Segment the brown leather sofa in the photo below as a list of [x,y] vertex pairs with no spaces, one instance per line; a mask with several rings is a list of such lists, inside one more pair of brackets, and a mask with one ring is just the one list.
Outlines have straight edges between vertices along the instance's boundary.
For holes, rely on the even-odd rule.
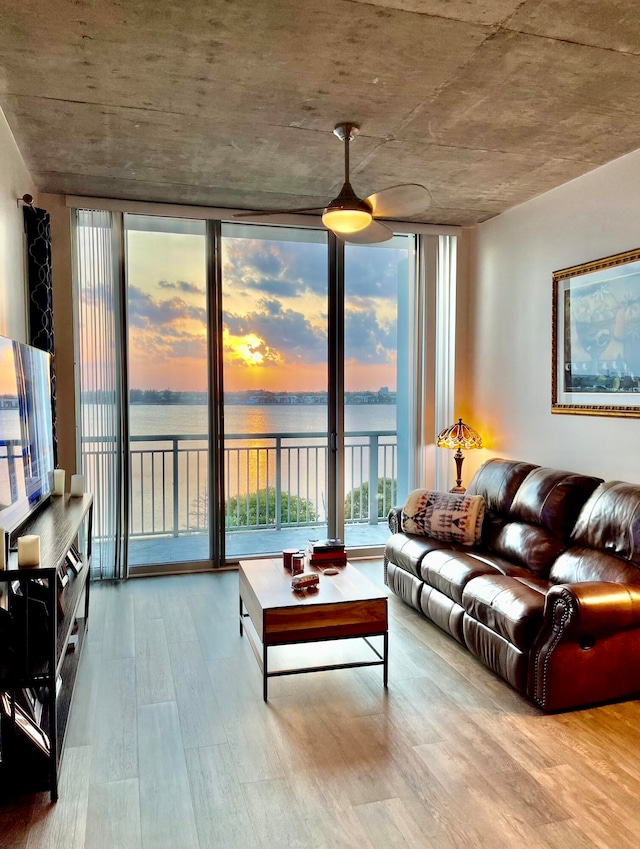
[[401,508],[393,508],[388,519],[392,533],[385,550],[385,580],[392,591],[456,639],[488,667],[547,712],[624,698],[640,693],[640,485],[594,478],[516,461],[493,459],[481,466],[465,494],[483,496],[486,508],[480,543],[471,547],[401,532]]

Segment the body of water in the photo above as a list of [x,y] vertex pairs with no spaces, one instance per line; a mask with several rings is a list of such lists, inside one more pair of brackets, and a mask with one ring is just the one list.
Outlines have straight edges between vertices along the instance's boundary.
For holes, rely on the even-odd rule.
[[[281,433],[297,433],[326,432],[328,411],[326,405],[229,405],[224,408],[225,434]],[[207,421],[207,408],[202,405],[131,405],[130,410],[130,435],[206,434],[208,430]],[[391,404],[367,405],[345,405],[345,432],[362,431],[396,431],[396,406]]]

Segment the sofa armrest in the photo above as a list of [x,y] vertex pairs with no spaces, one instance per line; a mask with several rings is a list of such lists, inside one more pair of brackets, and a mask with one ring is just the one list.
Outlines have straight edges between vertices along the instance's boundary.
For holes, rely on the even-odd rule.
[[388,523],[390,530],[392,534],[399,533],[401,529],[401,521],[402,507],[392,507],[389,512],[388,517]]
[[565,637],[583,639],[590,636],[594,638],[640,626],[640,586],[599,581],[557,585],[549,589],[546,599],[544,619],[556,630],[562,631]]
[[640,692],[640,586],[599,581],[555,585],[547,591],[542,627],[531,653],[529,672],[528,695],[545,710],[554,710],[608,701]]

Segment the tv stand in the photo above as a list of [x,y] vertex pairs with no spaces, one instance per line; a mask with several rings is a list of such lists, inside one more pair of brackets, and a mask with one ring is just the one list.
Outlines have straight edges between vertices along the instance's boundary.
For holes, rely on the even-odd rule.
[[[40,535],[40,566],[18,568],[17,554],[11,550],[7,569],[0,572],[0,629],[3,625],[11,629],[11,639],[0,643],[0,740],[2,747],[2,761],[0,765],[0,787],[13,790],[17,786],[24,790],[49,789],[52,802],[58,799],[58,778],[79,662],[88,625],[93,497],[88,494],[81,497],[53,496],[46,506],[10,535],[10,549],[14,549],[18,536],[28,533]],[[84,542],[76,547],[78,538]]]

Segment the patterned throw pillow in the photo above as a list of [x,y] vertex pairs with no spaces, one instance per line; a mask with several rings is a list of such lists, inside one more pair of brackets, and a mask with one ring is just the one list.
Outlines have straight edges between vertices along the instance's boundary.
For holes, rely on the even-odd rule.
[[470,546],[476,544],[480,539],[485,509],[485,502],[482,496],[466,496],[458,494],[424,490],[415,490],[410,493],[402,510],[402,529],[407,533],[429,536],[442,541],[451,541]]

